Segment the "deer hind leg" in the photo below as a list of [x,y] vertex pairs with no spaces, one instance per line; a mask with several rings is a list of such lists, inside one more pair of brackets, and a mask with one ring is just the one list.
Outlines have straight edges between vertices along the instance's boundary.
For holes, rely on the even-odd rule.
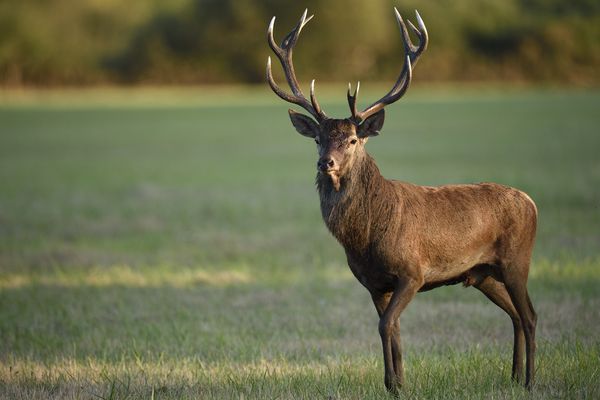
[[479,290],[489,299],[508,314],[512,320],[514,332],[513,362],[512,367],[512,379],[518,382],[522,381],[523,369],[523,355],[525,343],[525,338],[520,316],[514,306],[505,286],[500,282],[491,277],[487,277],[474,286]]
[[520,271],[513,266],[506,268],[503,272],[503,276],[504,284],[509,294],[513,304],[520,317],[524,332],[526,347],[526,375],[525,386],[530,390],[534,380],[535,369],[534,358],[536,348],[535,339],[535,333],[537,321],[537,316],[529,296],[526,285],[527,281],[527,274]]

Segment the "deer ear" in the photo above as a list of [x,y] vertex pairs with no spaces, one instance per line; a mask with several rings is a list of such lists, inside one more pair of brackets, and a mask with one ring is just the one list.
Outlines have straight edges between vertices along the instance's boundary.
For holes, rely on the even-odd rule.
[[319,133],[319,127],[318,123],[311,118],[303,114],[294,111],[290,109],[288,110],[291,121],[294,126],[298,132],[304,136],[308,137],[313,138],[317,137]]
[[385,115],[384,108],[378,112],[370,116],[364,121],[360,124],[358,128],[358,132],[357,136],[364,138],[372,136],[377,136],[382,128],[384,123]]

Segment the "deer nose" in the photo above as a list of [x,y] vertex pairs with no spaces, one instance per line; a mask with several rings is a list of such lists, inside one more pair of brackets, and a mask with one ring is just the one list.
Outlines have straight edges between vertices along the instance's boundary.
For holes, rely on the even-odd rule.
[[335,165],[335,161],[330,157],[326,157],[319,159],[319,160],[317,164],[319,170],[324,172],[328,170],[333,168]]

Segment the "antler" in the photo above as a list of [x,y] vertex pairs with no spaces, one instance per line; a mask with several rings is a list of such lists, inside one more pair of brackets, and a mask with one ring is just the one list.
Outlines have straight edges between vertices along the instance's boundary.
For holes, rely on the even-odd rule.
[[351,93],[351,85],[349,84],[347,97],[352,114],[352,118],[356,123],[360,123],[370,116],[376,113],[385,107],[401,98],[407,90],[410,84],[412,77],[412,69],[416,64],[420,56],[427,47],[428,41],[428,35],[426,27],[417,10],[416,17],[419,28],[415,27],[410,21],[407,21],[410,27],[419,39],[419,45],[415,46],[411,42],[407,28],[398,10],[394,8],[395,13],[398,24],[401,31],[406,57],[404,65],[400,74],[396,82],[390,91],[382,98],[368,107],[363,112],[358,112],[356,108],[356,101],[360,86],[359,82],[353,95]]
[[267,36],[269,45],[280,61],[284,71],[286,79],[292,91],[292,94],[287,93],[280,88],[274,81],[271,69],[271,58],[268,57],[266,73],[268,82],[273,91],[281,98],[286,101],[299,105],[308,111],[319,122],[327,118],[316,99],[314,87],[315,80],[311,81],[310,94],[310,102],[307,100],[299,86],[299,83],[295,75],[292,59],[292,52],[302,29],[314,16],[307,17],[308,10],[306,9],[298,23],[294,29],[284,37],[281,46],[277,45],[273,36],[273,32],[275,17],[273,17],[268,27]]

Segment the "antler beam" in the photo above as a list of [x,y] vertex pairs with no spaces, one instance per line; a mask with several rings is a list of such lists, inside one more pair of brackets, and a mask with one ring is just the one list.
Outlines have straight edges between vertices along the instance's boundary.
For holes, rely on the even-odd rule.
[[302,29],[314,16],[307,17],[308,10],[306,9],[295,28],[285,36],[280,46],[276,44],[273,33],[275,17],[272,18],[267,31],[267,37],[269,45],[279,60],[283,68],[287,82],[290,87],[292,94],[287,93],[276,84],[273,78],[271,66],[271,58],[268,56],[266,72],[267,81],[272,89],[279,97],[288,102],[299,105],[309,112],[319,123],[328,117],[323,112],[316,98],[315,94],[314,85],[315,81],[311,81],[310,96],[310,103],[303,93],[295,74],[292,58],[293,49],[297,41]]
[[406,56],[404,65],[396,82],[390,91],[383,97],[371,105],[361,112],[358,112],[356,108],[356,102],[360,84],[359,82],[353,95],[351,92],[351,85],[349,84],[347,97],[353,120],[357,123],[360,123],[370,116],[376,113],[388,105],[396,101],[402,97],[409,87],[412,77],[412,69],[417,62],[420,56],[427,47],[428,41],[428,35],[426,27],[417,10],[416,13],[417,23],[419,28],[415,27],[410,21],[406,21],[419,40],[419,45],[415,46],[411,41],[406,25],[400,14],[396,8],[394,8],[396,19],[401,32]]

